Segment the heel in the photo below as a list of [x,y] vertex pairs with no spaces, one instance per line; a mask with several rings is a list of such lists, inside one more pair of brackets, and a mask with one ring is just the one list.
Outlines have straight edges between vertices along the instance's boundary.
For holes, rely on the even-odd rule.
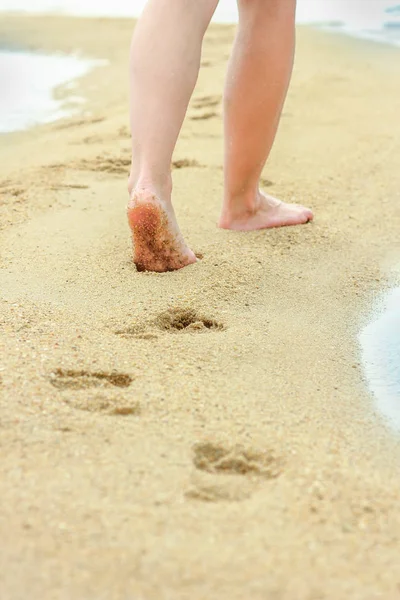
[[140,234],[148,236],[155,235],[160,225],[160,213],[159,208],[149,203],[132,206],[128,206],[127,214],[130,227],[133,233],[140,236]]

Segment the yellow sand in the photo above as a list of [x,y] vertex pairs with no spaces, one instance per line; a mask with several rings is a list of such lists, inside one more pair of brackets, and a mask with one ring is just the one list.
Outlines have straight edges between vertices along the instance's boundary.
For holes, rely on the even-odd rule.
[[269,193],[312,206],[317,216],[313,225],[247,234],[216,230],[222,191],[221,90],[234,27],[213,26],[207,35],[200,78],[174,159],[175,205],[184,235],[203,260],[193,267],[163,275],[135,273],[125,215],[129,161],[127,58],[132,23],[126,20],[3,17],[0,28],[2,42],[54,51],[81,51],[84,56],[109,60],[78,83],[76,93],[86,96],[88,114],[1,138],[0,226],[1,230],[0,499],[0,600],[363,600],[400,598],[399,440],[383,427],[364,383],[356,336],[369,316],[375,295],[390,284],[389,266],[395,262],[400,230],[399,112],[400,60],[396,49],[300,28],[296,69],[278,137],[265,177]]

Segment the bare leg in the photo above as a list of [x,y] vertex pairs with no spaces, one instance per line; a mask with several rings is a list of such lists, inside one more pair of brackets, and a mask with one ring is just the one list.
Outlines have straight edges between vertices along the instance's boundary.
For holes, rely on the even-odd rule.
[[305,223],[313,219],[312,211],[303,207],[284,203],[261,192],[259,188],[260,175],[273,145],[292,71],[295,42],[295,22],[296,0],[238,0],[240,21],[239,28],[228,72],[225,97],[225,195],[219,226],[226,229],[249,230]]
[[198,75],[203,37],[219,0],[149,0],[134,33],[131,51],[131,101],[132,167],[129,182],[130,201],[128,207],[128,217],[133,236],[134,248],[134,260],[139,270],[162,271],[175,270],[197,261],[196,257],[186,244],[179,229],[171,201],[172,183],[170,170],[172,155]]

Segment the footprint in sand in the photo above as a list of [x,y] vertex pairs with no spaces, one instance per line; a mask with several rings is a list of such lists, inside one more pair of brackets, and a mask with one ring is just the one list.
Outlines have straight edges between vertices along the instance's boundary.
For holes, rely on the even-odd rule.
[[172,168],[176,169],[189,168],[203,168],[203,165],[202,165],[197,161],[193,159],[180,159],[182,160],[177,160],[172,162]]
[[85,190],[89,189],[89,185],[77,184],[56,184],[49,186],[48,190],[49,189],[52,190],[67,190],[71,189],[76,190]]
[[112,372],[95,372],[58,369],[50,375],[50,383],[60,391],[63,395],[63,401],[70,406],[74,408],[91,412],[98,412],[110,415],[140,415],[140,404],[126,397],[123,392],[116,392],[114,388],[129,388],[134,378],[124,373]]
[[220,105],[222,100],[221,96],[202,96],[194,99],[192,105],[195,108],[210,108],[215,107]]
[[[115,157],[99,156],[93,159],[85,159],[67,164],[58,163],[47,165],[46,169],[58,170],[68,168],[72,168],[76,170],[101,172],[113,174],[128,174],[131,166],[131,159],[130,155]],[[173,169],[192,168],[205,168],[196,159],[181,159],[173,161],[171,165]],[[211,118],[211,116],[198,115],[200,116],[195,118]]]
[[274,185],[275,184],[271,181],[265,178],[261,178],[260,182],[263,187],[270,187]]
[[81,119],[75,120],[70,120],[66,122],[63,122],[54,126],[54,129],[60,130],[67,129],[100,123],[104,121],[106,117],[94,117],[92,118]]
[[121,388],[127,388],[133,383],[133,378],[128,374],[116,372],[106,372],[102,371],[96,372],[92,372],[84,370],[72,370],[58,369],[50,374],[50,383],[55,387],[62,390],[68,389],[81,390],[95,387],[110,388],[116,387]]
[[5,180],[1,182],[0,183],[0,195],[11,196],[12,196],[16,198],[22,195],[26,192],[26,188],[22,187],[19,185],[14,184],[11,180]]
[[82,390],[62,399],[69,406],[76,409],[91,412],[95,412],[113,416],[139,416],[141,413],[141,406],[139,402],[128,399],[122,394],[92,390],[83,392]]
[[212,502],[225,501],[239,501],[250,497],[263,481],[277,478],[282,473],[282,461],[270,451],[258,452],[239,445],[228,447],[207,442],[196,444],[193,448],[194,455],[193,461],[196,471],[192,479],[192,485],[185,494],[186,498]]
[[130,129],[126,126],[123,126],[119,128],[118,132],[118,136],[122,138],[125,138],[130,139],[131,137]]
[[216,320],[198,313],[195,309],[177,308],[164,311],[155,318],[144,323],[134,323],[134,324],[115,331],[115,334],[126,338],[135,337],[141,339],[153,340],[158,338],[157,332],[172,333],[201,333],[224,330],[225,326]]
[[129,156],[115,157],[99,156],[93,159],[86,159],[71,163],[69,166],[74,169],[88,171],[95,171],[116,174],[124,174],[128,173],[131,165],[131,157]]
[[191,116],[190,119],[195,121],[200,120],[208,120],[214,118],[218,118],[219,116],[217,112],[213,111],[208,111],[202,113]]
[[224,325],[212,318],[207,317],[199,313],[194,309],[190,308],[184,309],[176,308],[162,312],[155,320],[155,325],[162,331],[173,332],[190,332],[199,333],[209,331],[220,331],[224,329]]
[[79,145],[83,143],[87,145],[98,144],[103,142],[104,140],[102,136],[98,135],[91,135],[83,138],[83,139],[79,138],[75,141],[71,143]]

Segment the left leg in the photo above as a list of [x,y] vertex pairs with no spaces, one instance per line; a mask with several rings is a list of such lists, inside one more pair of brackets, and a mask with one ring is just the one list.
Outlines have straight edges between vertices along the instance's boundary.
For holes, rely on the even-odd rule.
[[128,206],[128,217],[133,236],[134,248],[134,260],[139,270],[166,271],[178,269],[196,261],[195,255],[186,244],[178,226],[171,200],[172,184],[170,168],[173,152],[198,75],[203,37],[219,0],[149,0],[134,33],[131,51],[131,105],[132,167],[129,182],[130,202]]

